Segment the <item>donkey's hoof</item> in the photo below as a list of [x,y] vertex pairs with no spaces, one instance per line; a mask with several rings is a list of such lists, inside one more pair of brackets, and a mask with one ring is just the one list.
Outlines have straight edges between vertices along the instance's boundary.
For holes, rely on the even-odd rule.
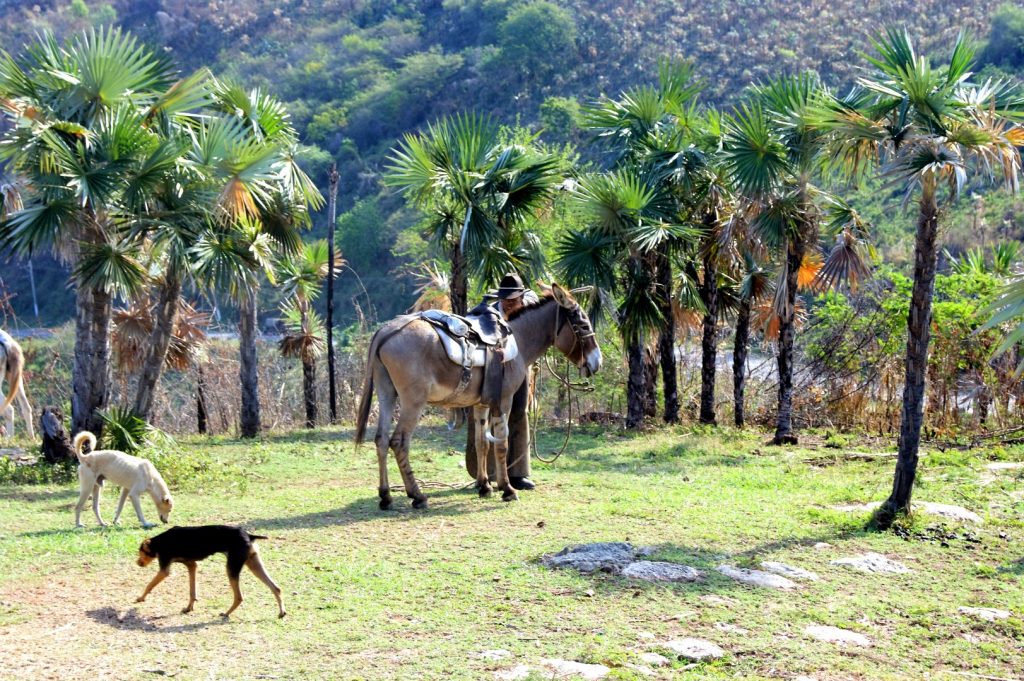
[[479,496],[482,498],[486,498],[492,496],[492,490],[489,485],[487,486],[479,486],[478,489]]
[[383,511],[390,510],[392,506],[392,499],[389,495],[389,497],[382,497],[379,502],[379,509]]
[[502,496],[502,500],[506,502],[518,501],[518,495],[514,489],[509,489],[504,492]]
[[428,508],[428,501],[426,497],[414,499],[412,503],[412,508],[420,510],[424,510]]

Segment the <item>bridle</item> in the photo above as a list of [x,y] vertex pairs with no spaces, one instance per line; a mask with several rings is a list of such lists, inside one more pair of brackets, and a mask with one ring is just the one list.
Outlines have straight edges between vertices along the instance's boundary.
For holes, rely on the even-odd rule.
[[[556,301],[557,309],[555,319],[555,330],[554,337],[557,337],[565,323],[569,323],[574,335],[574,343],[565,355],[571,356],[578,346],[582,346],[583,342],[597,335],[584,316],[582,309],[577,301],[571,309],[565,308]],[[567,314],[562,315],[564,309]]]

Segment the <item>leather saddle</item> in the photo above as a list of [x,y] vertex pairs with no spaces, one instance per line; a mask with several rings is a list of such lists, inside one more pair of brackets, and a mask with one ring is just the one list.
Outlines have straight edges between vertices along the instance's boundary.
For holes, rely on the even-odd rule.
[[454,363],[465,368],[482,367],[487,364],[488,355],[497,355],[502,357],[502,363],[509,361],[519,355],[515,339],[508,326],[496,311],[488,306],[476,306],[470,315],[462,316],[438,310],[427,310],[419,313],[419,317],[430,323],[434,328],[450,360]]

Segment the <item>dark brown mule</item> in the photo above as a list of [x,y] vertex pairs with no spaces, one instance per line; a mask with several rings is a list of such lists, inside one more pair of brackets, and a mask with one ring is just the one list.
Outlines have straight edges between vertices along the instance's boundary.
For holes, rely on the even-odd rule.
[[[473,407],[476,422],[477,482],[481,497],[491,494],[487,465],[488,443],[494,443],[499,487],[505,500],[517,499],[516,492],[509,482],[507,468],[507,419],[514,393],[524,380],[531,365],[553,345],[588,375],[596,373],[601,366],[602,358],[590,321],[582,308],[567,291],[554,283],[551,290],[535,302],[514,313],[509,321],[519,352],[518,356],[505,364],[501,396],[494,414],[481,400],[482,368],[472,368],[468,385],[462,390],[458,390],[463,369],[449,360],[434,328],[427,322],[414,316],[402,316],[385,323],[372,337],[359,411],[355,440],[357,446],[363,442],[375,386],[379,405],[379,416],[375,438],[378,458],[380,508],[386,511],[392,504],[387,468],[388,448],[394,450],[407,495],[412,498],[414,508],[426,508],[427,499],[418,486],[409,462],[410,437],[427,405],[449,408]],[[397,427],[389,433],[397,400],[401,406]]]

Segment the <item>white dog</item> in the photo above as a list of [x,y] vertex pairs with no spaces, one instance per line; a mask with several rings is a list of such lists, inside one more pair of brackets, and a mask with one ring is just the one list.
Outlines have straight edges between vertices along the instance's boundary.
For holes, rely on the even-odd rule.
[[4,397],[1,393],[0,418],[6,419],[6,427],[0,425],[0,437],[9,437],[14,435],[14,411],[13,402],[17,399],[29,437],[34,439],[34,432],[31,406],[25,393],[23,372],[24,366],[24,356],[21,347],[9,334],[0,329],[0,381],[6,380],[8,387],[8,394]]
[[146,523],[138,496],[144,491],[148,492],[155,504],[161,521],[166,523],[174,505],[168,487],[155,467],[150,461],[113,450],[105,450],[83,453],[83,446],[87,441],[91,450],[96,446],[96,437],[88,431],[83,431],[74,437],[73,446],[80,463],[78,470],[80,485],[80,497],[75,510],[76,527],[83,527],[79,516],[91,492],[93,500],[92,506],[97,520],[101,526],[106,526],[99,513],[100,495],[103,481],[107,480],[121,487],[121,494],[112,523],[117,523],[126,499],[130,496],[139,521],[144,528],[152,528],[155,524]]

